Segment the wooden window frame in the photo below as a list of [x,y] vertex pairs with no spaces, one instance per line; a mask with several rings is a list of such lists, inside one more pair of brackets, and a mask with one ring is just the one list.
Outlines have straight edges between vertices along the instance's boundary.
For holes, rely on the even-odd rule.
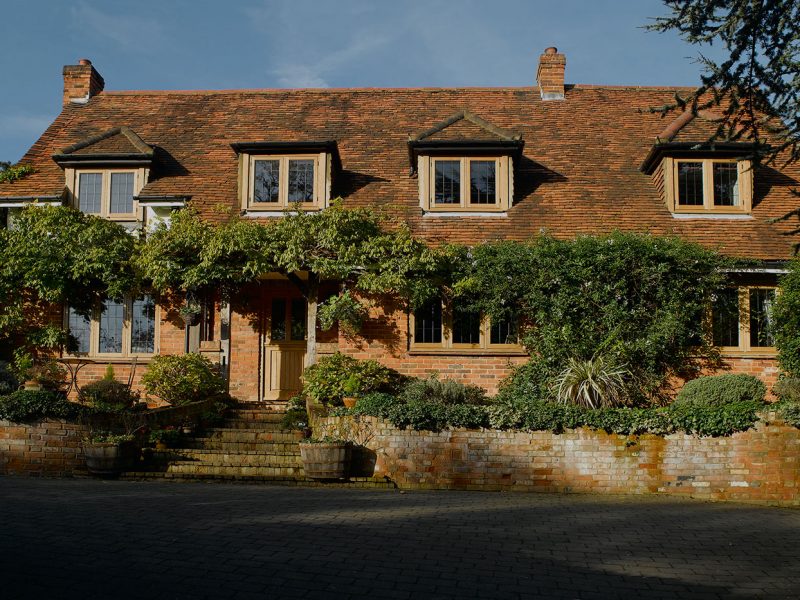
[[[731,287],[736,289],[738,294],[738,324],[739,346],[717,346],[723,356],[759,357],[772,358],[777,355],[777,350],[774,346],[764,347],[752,347],[750,343],[750,291],[756,289],[775,290],[776,298],[780,291],[777,286],[763,285],[741,285]],[[713,307],[710,306],[706,316],[707,321],[706,334],[713,344]]]
[[[664,188],[666,196],[667,205],[671,213],[688,214],[749,214],[752,210],[753,182],[752,164],[750,160],[712,158],[668,158],[664,158]],[[735,206],[714,206],[713,171],[713,164],[735,163],[737,167],[737,178],[739,197],[739,204]],[[680,163],[701,163],[703,175],[703,205],[692,206],[679,204],[679,188],[678,168]]]
[[[475,212],[479,213],[488,212],[504,212],[509,209],[513,195],[513,160],[508,156],[433,156],[421,155],[418,159],[418,169],[420,189],[420,204],[425,212]],[[435,204],[435,163],[439,161],[460,161],[461,177],[460,204]],[[496,202],[492,204],[479,204],[470,202],[469,167],[472,161],[484,162],[495,161],[495,192]]]
[[466,355],[477,354],[522,355],[527,354],[521,344],[491,344],[491,321],[488,315],[481,315],[480,333],[479,344],[453,343],[453,308],[443,301],[442,306],[442,343],[416,343],[414,339],[415,331],[415,318],[414,311],[409,312],[409,329],[410,341],[409,352],[422,354],[431,353]]
[[[159,353],[160,325],[160,306],[155,303],[154,326],[154,351],[150,353],[131,353],[132,335],[133,296],[127,295],[123,301],[122,351],[118,353],[103,353],[99,352],[101,307],[95,308],[92,312],[90,323],[90,330],[89,351],[85,353],[73,353],[65,350],[64,355],[70,358],[85,358],[105,360],[126,360],[134,358],[151,358]],[[68,330],[69,322],[69,304],[63,308],[63,321],[65,330]]]
[[[147,176],[146,169],[118,168],[88,168],[84,169],[67,169],[67,186],[71,193],[73,207],[80,211],[80,176],[86,174],[102,174],[102,186],[100,208],[100,213],[86,213],[113,221],[134,221],[142,219],[140,207],[136,198],[142,189]],[[111,186],[112,174],[133,174],[133,196],[132,213],[114,213],[110,212],[111,200]]]
[[[299,207],[301,211],[317,211],[326,207],[329,203],[330,191],[330,176],[331,162],[330,155],[326,153],[317,154],[240,154],[240,192],[242,211],[282,211]],[[288,178],[289,164],[290,160],[314,160],[314,177],[313,202],[293,203],[288,202]],[[277,202],[258,202],[254,201],[255,193],[255,162],[273,160],[279,161],[279,193]]]

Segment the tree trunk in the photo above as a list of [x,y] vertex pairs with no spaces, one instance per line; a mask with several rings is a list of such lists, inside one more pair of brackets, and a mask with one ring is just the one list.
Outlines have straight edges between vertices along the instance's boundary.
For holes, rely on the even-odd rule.
[[319,284],[319,280],[316,274],[309,273],[306,296],[307,304],[307,322],[306,326],[307,332],[307,347],[305,359],[305,368],[315,364],[317,360],[316,331],[318,306]]

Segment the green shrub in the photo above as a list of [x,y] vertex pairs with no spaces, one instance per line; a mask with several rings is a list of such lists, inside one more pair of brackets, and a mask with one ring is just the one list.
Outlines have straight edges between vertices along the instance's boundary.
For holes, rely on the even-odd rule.
[[778,412],[779,414],[786,424],[796,427],[800,427],[800,402],[781,402],[778,408]]
[[794,377],[782,377],[773,385],[773,394],[782,401],[789,402],[800,402],[800,378]]
[[309,367],[303,372],[303,394],[317,402],[328,405],[341,405],[343,397],[349,393],[358,396],[372,392],[391,392],[396,390],[402,379],[399,373],[373,360],[362,361],[338,352],[332,355],[320,358],[316,364]]
[[706,405],[675,402],[666,409],[672,422],[677,430],[704,436],[721,436],[748,429],[754,425],[757,420],[757,413],[764,406],[762,401],[740,400],[724,404]]
[[776,294],[772,315],[774,323],[774,329],[775,345],[778,351],[778,361],[783,371],[792,377],[800,377],[800,257],[796,256],[789,263],[787,273],[779,279],[780,293]]
[[625,391],[625,379],[630,376],[630,372],[623,366],[617,364],[604,355],[600,355],[587,360],[569,359],[565,368],[558,376],[556,380],[557,396],[559,401],[564,404],[573,404],[591,408],[597,408],[605,406],[617,406],[626,404]]
[[113,379],[104,378],[87,385],[81,389],[81,399],[98,409],[111,412],[120,411],[131,408],[140,398],[139,394],[131,390],[127,385]]
[[672,405],[688,404],[698,407],[707,407],[720,406],[733,403],[748,402],[763,403],[766,392],[766,388],[763,382],[751,375],[741,374],[726,374],[702,377],[687,382],[679,392]]
[[20,383],[12,371],[11,365],[5,361],[0,361],[0,395],[8,394],[18,389],[20,384]]
[[306,410],[305,403],[302,398],[294,397],[289,401],[286,413],[281,421],[281,429],[289,431],[303,430],[309,427],[309,418]]
[[473,385],[467,385],[451,379],[440,380],[435,375],[425,379],[412,379],[403,386],[400,397],[405,403],[422,402],[427,401],[447,405],[467,404],[472,405],[485,405],[488,401],[486,393],[481,387]]
[[182,355],[162,355],[154,357],[150,363],[147,371],[142,378],[142,383],[147,393],[157,396],[172,405],[179,405],[225,394],[225,383],[215,367],[208,359],[196,353],[191,353]]
[[373,392],[358,398],[355,407],[350,410],[350,414],[368,415],[386,419],[394,407],[403,403],[397,397],[390,394],[379,392]]
[[16,422],[30,422],[46,418],[72,418],[78,415],[80,411],[80,406],[69,401],[61,394],[45,390],[35,391],[19,390],[10,394],[0,397],[0,419]]
[[181,431],[174,427],[166,427],[162,429],[155,429],[151,430],[148,438],[149,442],[154,444],[160,442],[165,444],[169,447],[176,447],[180,442],[182,438],[182,434]]

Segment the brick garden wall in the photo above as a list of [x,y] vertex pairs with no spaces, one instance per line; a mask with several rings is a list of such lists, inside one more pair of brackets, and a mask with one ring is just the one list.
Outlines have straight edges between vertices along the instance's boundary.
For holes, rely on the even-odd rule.
[[651,435],[633,436],[613,435],[586,429],[572,430],[562,433],[453,430],[437,433],[400,430],[369,416],[356,421],[347,417],[323,419],[319,425],[333,435],[345,436],[373,451],[366,456],[358,452],[360,467],[376,477],[388,477],[402,489],[457,489],[499,491],[573,492],[623,494],[670,494],[712,500],[726,500],[800,506],[800,430],[780,424],[758,423],[756,428],[727,437],[714,438],[677,434],[664,437]]
[[88,432],[88,426],[57,420],[47,420],[31,424],[18,424],[0,420],[0,475],[14,475],[60,477],[71,477],[77,471],[86,470],[82,447],[82,439]]

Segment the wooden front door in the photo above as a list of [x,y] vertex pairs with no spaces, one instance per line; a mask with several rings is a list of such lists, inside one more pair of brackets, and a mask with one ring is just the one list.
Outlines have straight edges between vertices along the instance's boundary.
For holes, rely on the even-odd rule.
[[304,366],[306,347],[306,301],[300,298],[276,297],[271,300],[266,330],[266,340],[264,346],[264,366],[263,399],[268,400],[287,400],[298,393],[301,388],[301,377]]

